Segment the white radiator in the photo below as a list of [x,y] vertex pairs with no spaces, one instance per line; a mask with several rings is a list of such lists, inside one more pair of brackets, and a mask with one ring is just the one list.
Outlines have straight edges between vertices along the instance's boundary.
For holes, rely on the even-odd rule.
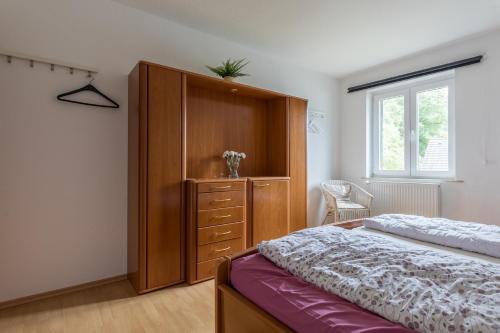
[[388,213],[395,213],[417,215],[429,217],[439,217],[441,212],[440,207],[440,184],[416,183],[382,182],[372,182],[367,186],[374,196],[373,206],[371,212],[372,216]]

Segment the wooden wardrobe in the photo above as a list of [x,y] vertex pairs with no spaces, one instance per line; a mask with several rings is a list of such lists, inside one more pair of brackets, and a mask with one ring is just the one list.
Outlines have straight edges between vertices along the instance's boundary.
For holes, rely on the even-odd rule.
[[[128,154],[128,276],[137,293],[143,293],[185,281],[194,282],[212,276],[213,254],[207,254],[209,250],[227,242],[233,244],[232,251],[254,245],[259,240],[277,237],[292,231],[305,228],[307,223],[306,100],[262,89],[146,62],[139,62],[129,75]],[[227,179],[227,167],[221,156],[225,150],[243,151],[248,157],[241,161],[239,172],[242,178],[235,180]],[[227,220],[211,225],[203,219],[218,212],[219,207],[204,207],[200,200],[208,201],[227,200],[230,195],[228,208],[235,213]],[[217,190],[213,184],[228,182],[230,191]]]

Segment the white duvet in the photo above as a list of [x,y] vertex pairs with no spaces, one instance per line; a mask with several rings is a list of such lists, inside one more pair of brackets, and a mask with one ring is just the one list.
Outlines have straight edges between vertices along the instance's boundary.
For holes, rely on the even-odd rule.
[[500,258],[500,226],[458,221],[441,218],[427,218],[419,216],[395,214],[386,214],[369,218],[364,221],[365,228],[366,227],[402,236],[423,241],[451,247],[463,249],[468,251],[480,253],[495,257]]
[[388,319],[420,332],[441,332],[500,333],[500,265],[473,260],[460,256],[414,246],[405,245],[397,241],[361,230],[347,230],[336,227],[322,227],[305,229],[281,238],[264,242],[258,245],[259,252],[275,264],[296,276],[320,288],[344,298]]

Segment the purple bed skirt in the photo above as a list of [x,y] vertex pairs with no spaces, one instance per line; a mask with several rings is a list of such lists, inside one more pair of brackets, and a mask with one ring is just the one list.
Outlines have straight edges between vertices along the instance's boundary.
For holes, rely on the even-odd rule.
[[231,265],[231,272],[230,277],[233,287],[254,303],[294,331],[307,333],[318,332],[353,333],[406,333],[415,332],[395,323],[391,322],[344,299],[333,294],[328,293],[294,276],[270,262],[263,256],[257,253],[234,260]]

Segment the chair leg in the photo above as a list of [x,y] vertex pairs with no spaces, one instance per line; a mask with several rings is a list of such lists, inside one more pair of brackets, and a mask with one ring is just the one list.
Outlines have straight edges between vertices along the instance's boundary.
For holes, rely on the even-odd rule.
[[328,211],[326,211],[325,215],[322,221],[321,225],[325,225],[326,222],[329,216],[330,215]]

